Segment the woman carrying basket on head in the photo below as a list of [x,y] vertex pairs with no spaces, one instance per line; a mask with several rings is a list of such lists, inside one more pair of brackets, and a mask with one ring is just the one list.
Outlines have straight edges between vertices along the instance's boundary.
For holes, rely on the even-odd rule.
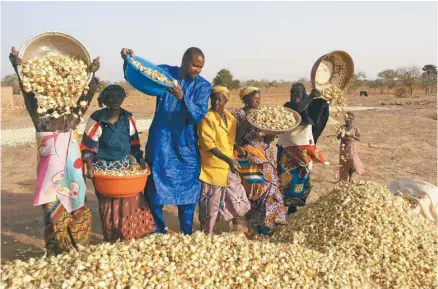
[[232,219],[235,226],[233,229],[238,232],[239,224],[235,218],[243,216],[250,210],[250,204],[243,186],[238,175],[239,171],[239,166],[234,156],[233,150],[235,142],[237,121],[233,115],[224,109],[229,97],[229,92],[227,88],[222,86],[214,86],[211,96],[211,107],[205,117],[198,126],[198,132],[201,161],[201,171],[200,178],[202,185],[199,212],[199,218],[201,225],[201,230],[208,234],[212,234],[214,226],[216,221],[223,220],[230,221],[230,226]]
[[[106,108],[97,111],[92,114],[86,126],[81,147],[83,155],[83,161],[87,167],[87,176],[92,179],[95,170],[104,171],[116,171],[130,168],[136,162],[142,169],[146,169],[147,165],[142,156],[139,137],[134,119],[131,113],[121,108],[123,102],[126,96],[126,91],[119,85],[110,85],[103,90],[98,99],[100,107],[106,106]],[[153,219],[144,197],[140,191],[137,196],[118,198],[106,197],[96,191],[99,204],[99,210],[101,217],[104,241],[128,240],[134,238],[139,238],[155,231]]]
[[255,87],[243,87],[240,92],[240,97],[245,105],[243,108],[231,111],[238,120],[238,131],[236,139],[236,144],[239,156],[239,163],[241,166],[241,173],[242,181],[251,204],[251,209],[246,215],[249,227],[251,233],[255,233],[267,235],[272,235],[271,229],[276,225],[285,224],[286,211],[283,202],[283,198],[279,188],[280,183],[277,173],[277,165],[273,148],[271,144],[276,137],[271,135],[266,135],[256,128],[250,125],[247,120],[247,115],[253,110],[259,107],[261,98],[259,88]]

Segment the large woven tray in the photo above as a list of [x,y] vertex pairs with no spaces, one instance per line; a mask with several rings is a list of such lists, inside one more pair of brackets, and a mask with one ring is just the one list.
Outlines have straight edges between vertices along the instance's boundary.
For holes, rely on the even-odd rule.
[[[353,61],[351,57],[348,53],[344,51],[336,50],[322,56],[315,62],[312,68],[311,75],[311,81],[314,88],[320,89],[327,85],[332,85],[337,87],[344,91],[354,73],[354,65]],[[333,55],[339,56],[342,62],[346,65],[346,69],[343,70],[342,73],[345,73],[346,77],[342,83],[334,83],[333,78],[334,72],[330,77],[329,81],[323,85],[319,85],[316,81],[316,73],[322,61],[330,61],[335,69],[335,65],[333,61],[331,61],[331,56],[335,56]]]
[[[25,61],[48,55],[61,56],[67,56],[84,61],[89,66],[92,62],[92,57],[85,45],[77,39],[70,35],[65,33],[53,31],[46,31],[38,34],[30,38],[22,47],[19,53],[19,57]],[[21,67],[19,67],[18,71],[21,79],[22,78]],[[89,73],[88,83],[90,82],[93,74]]]
[[[281,130],[275,130],[267,129],[257,125],[250,121],[251,120],[247,117],[248,122],[254,127],[256,128],[265,134],[270,135],[279,135],[288,132],[292,131],[294,129],[299,126],[302,120],[302,119],[299,113],[294,110],[285,107],[285,109],[286,109],[293,113],[295,118],[296,122],[294,126],[287,129]],[[257,113],[257,110],[255,110],[250,113]]]

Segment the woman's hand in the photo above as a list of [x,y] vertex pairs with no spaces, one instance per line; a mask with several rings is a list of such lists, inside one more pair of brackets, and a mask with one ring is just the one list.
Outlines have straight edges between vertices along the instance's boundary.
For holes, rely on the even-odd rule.
[[129,54],[132,56],[134,56],[134,51],[131,49],[126,48],[122,48],[121,53],[122,60],[123,58],[125,61],[126,56]]
[[241,168],[239,164],[235,160],[231,159],[229,159],[228,162],[230,169],[232,173],[236,174],[240,173],[240,168]]
[[17,49],[13,46],[11,50],[11,52],[9,56],[9,60],[10,60],[12,65],[14,68],[18,66],[19,65],[21,65],[23,61],[22,60],[19,56],[19,53]]
[[141,159],[139,163],[140,168],[144,170],[149,168],[147,164],[144,159]]
[[243,147],[237,146],[236,147],[236,148],[238,155],[243,157],[247,157],[248,153]]
[[89,72],[94,73],[98,71],[100,67],[100,57],[96,57],[91,64],[89,68]]
[[318,90],[314,88],[314,90],[313,88],[309,96],[313,98],[317,98],[321,97],[321,92]]
[[93,180],[94,176],[94,166],[92,164],[91,160],[89,159],[85,161],[87,169],[87,175],[85,176],[91,180]]

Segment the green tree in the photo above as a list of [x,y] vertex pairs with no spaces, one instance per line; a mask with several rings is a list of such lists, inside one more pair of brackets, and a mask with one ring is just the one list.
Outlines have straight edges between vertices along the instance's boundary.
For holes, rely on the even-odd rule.
[[434,65],[428,64],[430,65],[427,65],[423,66],[422,71],[423,71],[422,76],[420,82],[421,86],[426,90],[426,95],[428,95],[430,91],[432,94],[437,85],[437,67]]
[[388,94],[392,88],[393,89],[396,86],[397,82],[397,76],[398,78],[397,72],[391,69],[388,69],[378,73],[378,78],[380,78],[381,79],[384,86],[388,89]]
[[231,73],[228,69],[221,69],[217,74],[213,80],[213,84],[214,86],[219,85],[225,86],[229,89],[236,89],[240,87],[240,81],[236,79],[233,79],[233,75]]
[[383,94],[384,87],[383,80],[381,79],[376,79],[369,82],[369,87],[374,90],[374,92],[378,89],[380,89],[380,94]]
[[348,84],[347,85],[347,89],[349,94],[353,94],[357,88],[358,88],[364,85],[365,83],[366,78],[366,74],[363,72],[359,72],[358,74],[354,73],[351,78]]
[[15,74],[10,74],[5,76],[1,81],[1,86],[10,87],[12,87],[14,95],[15,94],[20,94],[21,92],[18,79],[18,76],[14,73]]
[[401,68],[397,70],[397,74],[399,82],[409,88],[409,92],[411,96],[412,95],[414,90],[416,87],[420,79],[421,73],[418,67],[412,66],[414,67],[405,68]]

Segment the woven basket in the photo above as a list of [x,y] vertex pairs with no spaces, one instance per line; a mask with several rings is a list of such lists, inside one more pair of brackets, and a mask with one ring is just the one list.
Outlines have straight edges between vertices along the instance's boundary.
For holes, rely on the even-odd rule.
[[[52,31],[43,32],[36,35],[29,39],[22,47],[19,53],[19,57],[25,61],[48,55],[61,56],[67,56],[82,60],[88,67],[92,62],[92,57],[85,45],[77,39],[70,35],[65,33]],[[18,71],[21,79],[22,78],[21,67],[19,67]],[[90,82],[93,74],[89,73],[88,83]]]
[[[296,122],[294,126],[290,128],[282,130],[273,130],[264,128],[255,124],[251,122],[249,118],[247,118],[248,122],[254,127],[261,131],[263,133],[269,135],[279,135],[290,131],[294,129],[299,126],[302,120],[300,114],[294,110],[293,110],[289,108],[285,107],[285,109],[289,110],[292,114],[293,112]],[[250,113],[255,113],[258,111],[254,110],[254,111]]]
[[354,73],[354,64],[352,59],[350,55],[343,51],[337,50],[324,55],[319,58],[315,63],[312,68],[311,75],[311,80],[313,88],[321,89],[321,86],[316,83],[315,79],[317,71],[322,61],[329,61],[334,65],[333,61],[330,61],[331,56],[336,55],[340,57],[342,62],[346,65],[346,69],[340,73],[345,73],[346,77],[342,83],[332,83],[333,73],[330,78],[327,84],[333,85],[343,90],[345,89]]

